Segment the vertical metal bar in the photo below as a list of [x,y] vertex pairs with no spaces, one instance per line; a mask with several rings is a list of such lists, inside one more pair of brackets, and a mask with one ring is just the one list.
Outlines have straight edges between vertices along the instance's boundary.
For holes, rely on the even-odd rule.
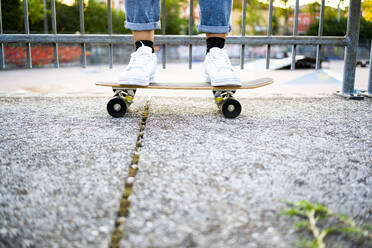
[[[324,13],[325,0],[322,0],[321,3],[320,20],[319,24],[318,37],[321,37],[323,33],[323,29]],[[321,45],[318,44],[317,46],[316,57],[316,70],[319,70],[321,67],[320,52],[321,54]]]
[[[242,37],[245,36],[246,22],[246,0],[243,0],[242,15],[242,27],[241,35]],[[244,63],[245,49],[245,45],[243,44],[241,45],[240,62],[240,68],[243,69],[244,69]]]
[[369,75],[368,90],[368,94],[372,95],[372,41],[371,39],[370,55],[369,71]]
[[[298,34],[298,18],[299,4],[299,0],[296,0],[294,19],[293,36],[297,36]],[[292,55],[291,70],[293,70],[295,69],[296,55],[296,45],[295,43],[292,47]]]
[[[4,52],[4,46],[2,42],[0,45],[0,69],[5,69],[5,65]],[[0,34],[3,34],[2,19],[1,2],[1,0],[0,1]]]
[[[83,35],[85,33],[84,20],[84,5],[83,0],[79,0],[79,9],[80,27],[80,33]],[[83,43],[81,45],[82,52],[81,61],[81,66],[84,68],[86,68],[86,45],[87,44]]]
[[[268,22],[268,28],[267,35],[270,36],[272,35],[272,18],[273,4],[273,0],[270,0],[269,5]],[[271,45],[269,44],[267,44],[266,51],[266,69],[269,69],[270,65],[270,55]]]
[[[189,28],[188,33],[189,31],[190,39],[191,39],[193,28],[193,0],[190,0],[189,9]],[[189,54],[188,59],[189,65],[189,69],[192,69],[192,44],[189,44]]]
[[[56,19],[56,15],[55,0],[52,0],[51,2],[52,26],[52,30],[53,34],[57,34]],[[54,64],[55,68],[59,68],[58,48],[58,43],[54,43]]]
[[47,11],[46,0],[43,0],[43,8],[44,24],[44,33],[47,34],[48,34],[48,24],[47,15]]
[[350,0],[348,18],[346,40],[347,38],[347,44],[345,53],[344,66],[343,83],[342,94],[349,96],[353,95],[355,78],[356,63],[357,51],[359,39],[360,18],[361,10],[361,0]]
[[[112,3],[111,0],[108,0],[107,2],[108,6],[107,11],[108,11],[107,16],[108,14],[108,31],[111,36],[112,32],[112,12],[111,7]],[[113,67],[113,46],[110,42],[109,47],[109,68],[112,69]]]
[[[24,20],[25,32],[26,34],[30,34],[29,27],[29,23],[28,8],[28,4],[27,0],[23,0],[24,16]],[[26,43],[27,61],[27,68],[32,68],[32,64],[31,49],[31,45],[30,43]]]
[[[161,24],[162,28],[162,35],[165,35],[166,33],[166,0],[162,0],[162,20]],[[165,69],[166,67],[166,46],[164,43],[162,46],[162,68]]]

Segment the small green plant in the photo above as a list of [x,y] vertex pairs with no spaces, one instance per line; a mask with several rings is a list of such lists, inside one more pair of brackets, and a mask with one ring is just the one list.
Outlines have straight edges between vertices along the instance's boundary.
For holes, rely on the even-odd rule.
[[313,248],[326,248],[327,246],[325,239],[328,235],[333,234],[337,235],[342,233],[346,235],[346,237],[358,242],[372,242],[372,226],[368,225],[358,226],[351,218],[344,214],[340,215],[335,213],[324,205],[307,202],[306,200],[302,200],[295,203],[289,202],[285,202],[289,208],[283,212],[283,214],[296,218],[295,226],[297,230],[301,230],[309,233],[312,239],[302,238],[299,244],[300,247]]

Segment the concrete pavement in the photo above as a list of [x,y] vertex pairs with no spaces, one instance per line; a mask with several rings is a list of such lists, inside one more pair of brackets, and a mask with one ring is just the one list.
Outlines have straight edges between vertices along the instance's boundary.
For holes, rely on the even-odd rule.
[[[346,213],[360,223],[372,223],[372,100],[350,101],[333,96],[322,87],[303,86],[310,90],[299,95],[295,86],[284,90],[277,86],[238,92],[237,96],[243,107],[240,118],[231,120],[223,118],[214,104],[211,92],[173,91],[140,91],[125,118],[113,119],[106,112],[105,106],[111,91],[106,88],[91,87],[92,81],[107,78],[107,74],[93,72],[79,78],[83,82],[69,81],[77,74],[60,73],[50,85],[65,83],[59,92],[46,84],[26,85],[28,80],[14,80],[15,84],[1,84],[0,115],[0,247],[108,247],[125,182],[128,178],[128,167],[135,148],[146,97],[152,93],[148,120],[144,132],[143,144],[139,151],[139,169],[134,181],[129,215],[125,220],[121,247],[291,247],[301,236],[293,230],[293,221],[279,214],[285,206],[282,200],[296,201],[303,199],[324,204],[339,213]],[[187,79],[193,80],[199,75],[191,73]],[[295,72],[298,77],[307,72]],[[356,247],[351,241],[348,247]],[[41,85],[45,91],[37,90]],[[33,91],[26,88],[37,87]]]

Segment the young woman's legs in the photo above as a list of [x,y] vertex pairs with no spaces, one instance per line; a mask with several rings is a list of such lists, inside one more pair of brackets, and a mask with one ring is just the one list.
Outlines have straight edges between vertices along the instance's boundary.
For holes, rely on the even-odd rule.
[[200,14],[200,24],[196,26],[199,32],[205,32],[213,35],[218,34],[225,34],[231,31],[230,19],[232,7],[232,0],[199,0]]
[[154,29],[160,29],[160,0],[125,0],[125,10],[126,16],[125,27],[132,30],[136,48],[136,52],[132,53],[130,61],[128,65],[119,78],[119,83],[126,85],[136,85],[147,86],[153,79],[156,71],[157,59],[153,49],[154,33]]
[[200,14],[200,23],[197,27],[198,31],[202,32],[206,32],[207,54],[212,47],[224,48],[226,34],[231,31],[230,18],[232,7],[232,0],[199,0]]
[[132,30],[133,35],[136,49],[143,45],[151,47],[154,53],[153,43],[154,39],[154,29],[160,29],[160,0],[125,0],[125,10],[126,16],[125,27]]
[[[133,55],[135,59],[130,63],[126,70],[121,76],[119,81],[125,84],[131,83],[142,85],[148,85],[155,72],[156,66],[156,55],[150,56],[151,50],[147,47],[151,47],[153,52],[153,41],[154,29],[160,29],[160,0],[126,0],[125,5],[126,17],[125,28],[132,29],[137,52]],[[240,84],[240,80],[237,75],[233,73],[231,63],[228,61],[226,52],[223,48],[226,34],[231,30],[230,19],[232,4],[232,0],[199,0],[201,22],[197,27],[200,32],[205,32],[207,39],[207,54],[205,62],[206,73],[212,84],[213,85]],[[149,72],[144,74],[142,71]]]
[[125,23],[125,27],[133,31],[140,31],[149,30],[160,29],[160,0],[125,0],[124,6],[125,8],[126,19]]
[[210,81],[213,86],[241,85],[239,76],[232,66],[228,57],[226,50],[221,48],[224,48],[226,34],[231,31],[230,19],[232,7],[232,0],[199,0],[200,12],[200,23],[197,27],[198,31],[206,33],[207,50],[207,54],[205,58],[204,65],[207,80]]

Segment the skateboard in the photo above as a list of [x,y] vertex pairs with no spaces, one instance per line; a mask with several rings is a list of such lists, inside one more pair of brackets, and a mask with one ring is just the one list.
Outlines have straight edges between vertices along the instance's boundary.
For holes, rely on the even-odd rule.
[[273,79],[269,78],[262,78],[254,80],[242,82],[242,86],[221,86],[215,87],[206,82],[188,82],[176,84],[177,83],[156,82],[152,83],[148,86],[122,85],[116,82],[96,82],[95,85],[100,86],[111,87],[114,92],[114,96],[107,104],[107,112],[113,117],[123,117],[129,107],[133,102],[135,94],[137,89],[147,89],[170,90],[210,90],[213,92],[214,100],[216,104],[226,118],[236,118],[240,113],[242,108],[240,103],[233,96],[237,90],[246,89],[252,89],[262,87],[273,83]]

